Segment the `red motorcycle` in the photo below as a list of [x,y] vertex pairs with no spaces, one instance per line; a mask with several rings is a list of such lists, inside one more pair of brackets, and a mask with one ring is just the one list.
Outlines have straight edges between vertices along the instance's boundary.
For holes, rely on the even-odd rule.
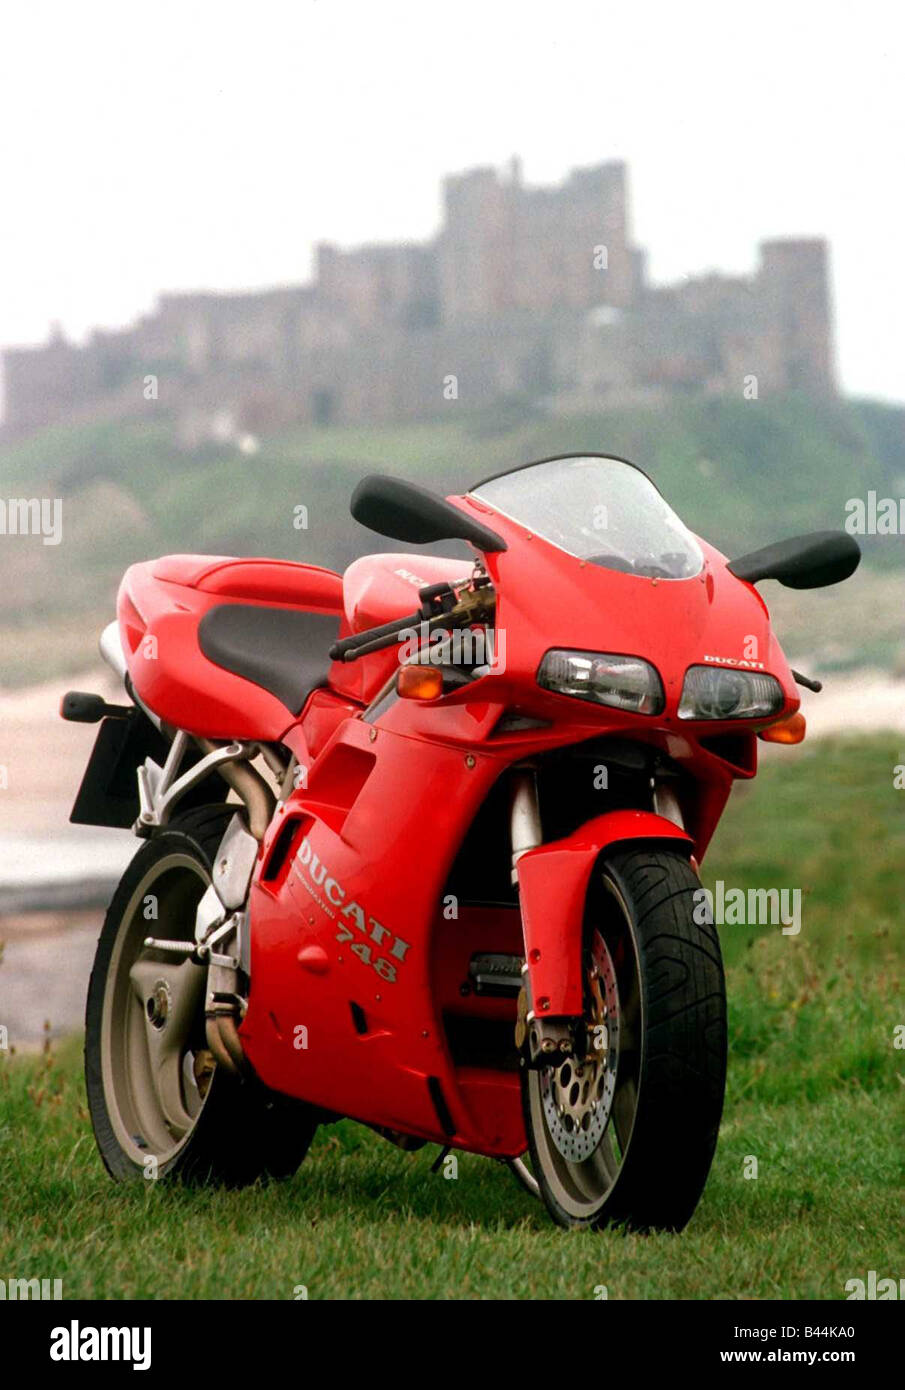
[[122,706],[76,691],[63,698],[64,717],[102,724],[71,819],[130,828],[145,840],[114,894],[98,944],[87,1000],[86,1077],[91,1116],[102,1159],[115,1179],[158,1173],[238,1183],[295,1172],[319,1124],[351,1116],[406,1150],[430,1142],[507,1161],[561,1225],[681,1229],[695,1210],[713,1157],[723,1101],[727,1040],[724,979],[717,930],[695,910],[699,865],[736,779],[755,776],[758,738],[794,744],[805,734],[795,683],[820,687],[789,669],[754,583],[769,577],[799,589],[842,581],[858,566],[858,544],[843,531],[787,540],[732,561],[688,531],[643,472],[619,458],[597,455],[543,459],[444,500],[411,483],[372,475],[353,494],[352,516],[375,531],[409,545],[458,539],[477,552],[471,561],[405,552],[364,556],[340,575],[309,564],[180,554],[131,566],[100,648],[129,692]]

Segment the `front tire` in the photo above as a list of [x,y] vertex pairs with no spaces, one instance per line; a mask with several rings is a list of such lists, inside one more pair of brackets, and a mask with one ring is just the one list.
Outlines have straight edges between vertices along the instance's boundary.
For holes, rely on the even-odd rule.
[[235,808],[215,807],[188,813],[157,834],[137,852],[116,889],[101,932],[89,986],[86,1011],[85,1072],[89,1109],[99,1152],[110,1174],[117,1180],[170,1175],[191,1182],[217,1181],[233,1186],[294,1173],[307,1151],[316,1128],[315,1112],[305,1105],[270,1093],[252,1078],[239,1080],[218,1066],[208,1049],[203,1025],[207,967],[144,946],[144,937],[193,940],[196,908],[211,879],[212,860]]
[[725,1087],[727,1040],[725,984],[718,936],[712,923],[696,922],[694,892],[701,886],[687,859],[672,850],[633,848],[607,855],[589,895],[584,936],[585,1015],[579,1055],[543,1069],[523,1069],[523,1106],[532,1167],[548,1210],[559,1225],[574,1227],[622,1224],[636,1230],[681,1230],[691,1218],[703,1190],[715,1150]]

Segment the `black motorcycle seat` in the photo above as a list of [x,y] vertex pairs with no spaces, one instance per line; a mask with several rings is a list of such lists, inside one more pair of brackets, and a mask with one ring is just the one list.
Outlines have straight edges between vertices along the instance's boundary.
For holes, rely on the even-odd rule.
[[226,603],[211,608],[202,618],[197,629],[200,649],[212,663],[257,685],[271,693],[293,714],[299,714],[311,691],[325,684],[330,663],[327,653],[339,630],[339,616],[256,604]]

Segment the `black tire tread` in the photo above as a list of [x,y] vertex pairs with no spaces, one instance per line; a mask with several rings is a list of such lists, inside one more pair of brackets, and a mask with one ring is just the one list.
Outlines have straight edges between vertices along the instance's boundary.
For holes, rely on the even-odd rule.
[[725,1087],[727,1036],[725,984],[718,936],[712,923],[694,921],[694,893],[702,885],[685,856],[675,850],[635,847],[608,853],[598,868],[617,885],[631,914],[640,973],[643,1031],[641,1074],[635,1123],[623,1168],[602,1211],[591,1222],[570,1219],[541,1181],[543,1196],[554,1218],[563,1225],[619,1223],[635,1229],[681,1230],[693,1213],[703,1190],[716,1147]]

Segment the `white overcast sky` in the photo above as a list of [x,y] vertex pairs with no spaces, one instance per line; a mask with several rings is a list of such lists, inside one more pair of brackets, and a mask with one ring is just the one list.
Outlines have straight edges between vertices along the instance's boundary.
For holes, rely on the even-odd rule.
[[773,0],[672,3],[509,0],[252,0],[248,3],[6,0],[0,8],[0,345],[39,342],[55,319],[77,338],[93,326],[120,326],[149,308],[160,289],[240,288],[308,279],[313,243],[427,238],[440,220],[439,180],[443,173],[521,155],[527,182],[557,181],[572,167],[619,156],[629,162],[633,229],[657,281],[710,269],[749,271],[762,236],[823,234],[831,241],[841,380],[849,392],[903,400],[905,103],[902,3]]

